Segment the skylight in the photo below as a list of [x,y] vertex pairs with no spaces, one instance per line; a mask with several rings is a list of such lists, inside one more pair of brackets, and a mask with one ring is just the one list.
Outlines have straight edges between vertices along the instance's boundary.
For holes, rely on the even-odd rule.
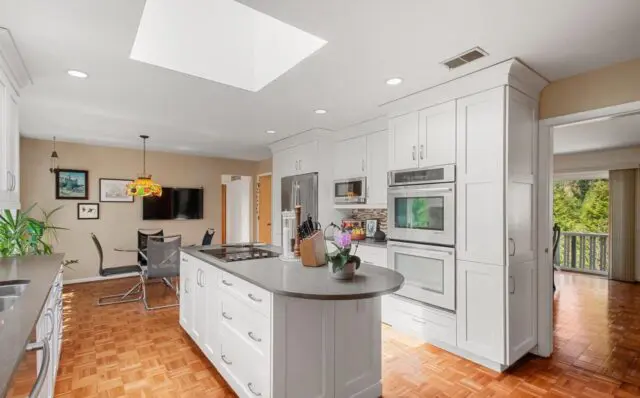
[[255,92],[261,89],[325,45],[326,41],[233,0],[191,0],[187,2],[171,0],[147,0],[130,57],[135,60]]

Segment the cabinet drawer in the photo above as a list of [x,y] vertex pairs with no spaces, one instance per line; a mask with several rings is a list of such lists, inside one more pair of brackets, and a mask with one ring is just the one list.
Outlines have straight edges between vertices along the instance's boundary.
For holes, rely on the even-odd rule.
[[456,346],[456,322],[455,315],[450,313],[422,306],[401,300],[390,296],[386,310],[388,323],[399,330],[412,336],[427,342],[436,341],[440,341],[452,346]]
[[265,290],[245,281],[226,272],[221,272],[219,283],[222,292],[226,292],[239,298],[252,309],[261,313],[270,319],[271,301],[271,293]]
[[363,245],[360,245],[356,253],[361,259],[364,262],[383,267],[387,268],[387,249]]
[[241,397],[250,397],[259,396],[264,398],[268,398],[271,394],[270,377],[270,365],[269,361],[262,357],[245,342],[243,338],[226,324],[222,324],[220,331],[221,358],[220,365],[223,374]]
[[219,319],[221,323],[227,325],[241,336],[247,344],[253,347],[265,360],[269,358],[270,352],[270,323],[268,318],[261,314],[251,309],[238,298],[222,292],[220,294],[220,310]]

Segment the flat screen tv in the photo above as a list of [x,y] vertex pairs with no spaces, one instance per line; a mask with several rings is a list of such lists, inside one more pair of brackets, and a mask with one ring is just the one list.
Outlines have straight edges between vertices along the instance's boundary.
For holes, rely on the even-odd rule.
[[199,188],[179,188],[163,187],[162,197],[143,197],[143,220],[178,220],[203,219],[203,189]]

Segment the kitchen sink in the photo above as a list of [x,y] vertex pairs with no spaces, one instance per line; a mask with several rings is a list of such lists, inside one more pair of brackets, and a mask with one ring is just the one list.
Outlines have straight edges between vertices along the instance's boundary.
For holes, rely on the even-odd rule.
[[20,297],[29,284],[29,280],[14,280],[10,281],[6,281],[0,282],[0,313],[12,307],[15,303]]

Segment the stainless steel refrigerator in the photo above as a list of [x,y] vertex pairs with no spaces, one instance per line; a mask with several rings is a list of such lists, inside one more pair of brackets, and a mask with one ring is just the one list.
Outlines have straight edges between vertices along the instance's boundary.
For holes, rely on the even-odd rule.
[[301,222],[306,220],[307,216],[311,215],[314,221],[318,221],[318,172],[293,176],[283,177],[281,181],[281,211],[294,210],[297,203],[301,205]]

